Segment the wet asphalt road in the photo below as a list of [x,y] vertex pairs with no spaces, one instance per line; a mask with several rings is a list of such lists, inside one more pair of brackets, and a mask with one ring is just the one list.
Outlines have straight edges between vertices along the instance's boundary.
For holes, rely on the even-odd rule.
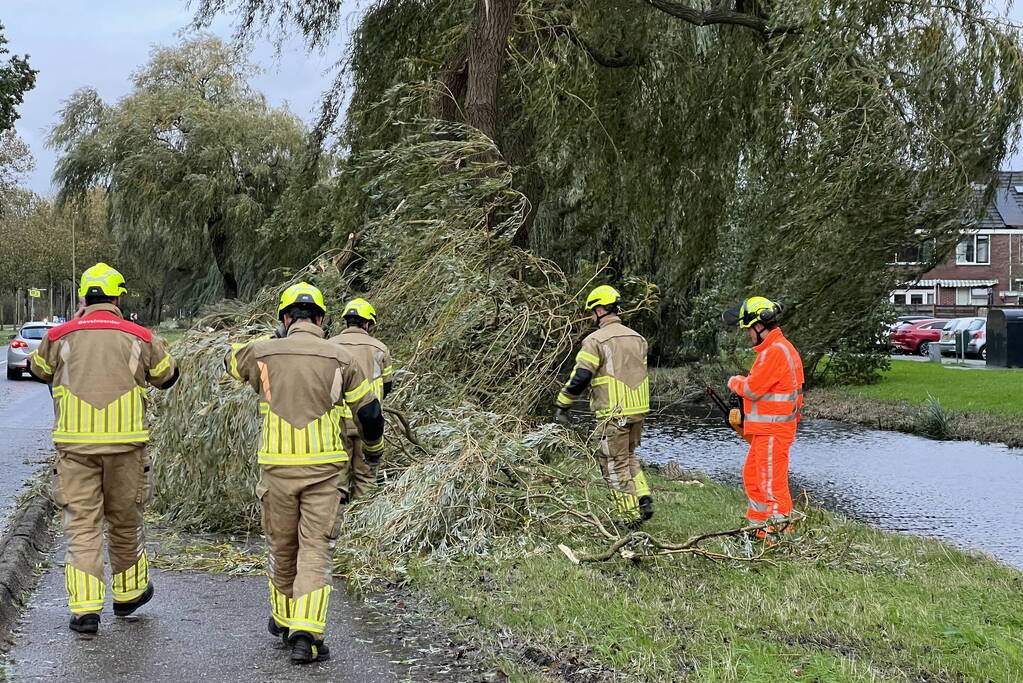
[[50,438],[53,416],[52,403],[46,385],[31,379],[15,381],[6,379],[6,346],[0,348],[0,473],[0,528],[5,527],[7,518],[22,488],[37,470],[48,461],[52,453]]
[[[221,682],[246,681],[344,681],[348,683],[371,683],[403,680],[409,670],[386,653],[374,650],[356,605],[351,604],[340,584],[332,595],[327,629],[331,660],[303,666],[290,665],[289,652],[265,630],[268,612],[265,577],[249,576],[242,577],[153,570],[156,593],[153,601],[128,618],[115,618],[108,602],[98,636],[83,636],[69,631],[62,567],[55,564],[45,571],[24,615],[14,650],[9,654],[9,681],[200,681]],[[62,549],[54,557],[59,561]]]

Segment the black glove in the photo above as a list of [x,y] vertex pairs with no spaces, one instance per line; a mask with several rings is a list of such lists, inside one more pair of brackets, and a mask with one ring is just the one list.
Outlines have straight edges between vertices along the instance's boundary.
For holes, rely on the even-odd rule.
[[733,408],[737,408],[741,409],[743,407],[743,403],[742,399],[737,393],[731,392],[728,398],[728,403],[729,407]]
[[553,416],[554,422],[564,425],[570,425],[570,420],[568,414],[569,413],[568,409],[557,405],[554,410]]
[[272,337],[277,338],[285,338],[287,335],[287,329],[282,322],[275,330]]

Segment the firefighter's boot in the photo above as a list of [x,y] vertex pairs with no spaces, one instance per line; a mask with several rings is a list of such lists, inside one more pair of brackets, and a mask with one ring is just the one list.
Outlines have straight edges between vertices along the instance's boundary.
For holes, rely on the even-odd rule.
[[304,631],[296,631],[288,638],[292,646],[291,660],[292,664],[306,664],[318,661],[323,661],[329,659],[329,649],[322,639],[318,640],[314,638],[312,634]]
[[69,625],[70,629],[82,634],[97,634],[101,616],[92,612],[87,614],[72,616]]
[[120,617],[129,616],[152,599],[155,591],[154,584],[150,582],[143,593],[137,599],[127,602],[113,602],[113,608],[115,615]]
[[652,496],[649,495],[639,496],[638,503],[641,519],[644,521],[651,519],[654,514],[654,505]]
[[289,628],[284,626],[280,626],[274,618],[274,617],[270,615],[267,627],[269,634],[277,638],[281,638],[285,645],[289,643]]

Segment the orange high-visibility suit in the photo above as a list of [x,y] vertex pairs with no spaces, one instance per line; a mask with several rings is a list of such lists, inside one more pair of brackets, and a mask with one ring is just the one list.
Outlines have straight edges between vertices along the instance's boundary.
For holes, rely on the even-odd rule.
[[743,480],[748,499],[747,518],[753,523],[762,523],[774,517],[787,516],[792,510],[793,505],[788,484],[789,451],[794,440],[801,413],[804,377],[800,354],[777,327],[768,333],[762,342],[753,348],[757,356],[748,376],[733,376],[728,383],[729,389],[743,398],[745,421],[743,431],[751,442],[743,472]]

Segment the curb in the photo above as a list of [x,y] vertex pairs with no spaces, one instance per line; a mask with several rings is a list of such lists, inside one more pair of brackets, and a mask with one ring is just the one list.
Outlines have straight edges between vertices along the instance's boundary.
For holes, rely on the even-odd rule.
[[49,497],[37,492],[24,507],[15,512],[7,532],[0,540],[0,650],[3,641],[7,641],[24,607],[23,597],[32,587],[36,580],[36,565],[50,546],[49,526],[54,512],[54,507]]

